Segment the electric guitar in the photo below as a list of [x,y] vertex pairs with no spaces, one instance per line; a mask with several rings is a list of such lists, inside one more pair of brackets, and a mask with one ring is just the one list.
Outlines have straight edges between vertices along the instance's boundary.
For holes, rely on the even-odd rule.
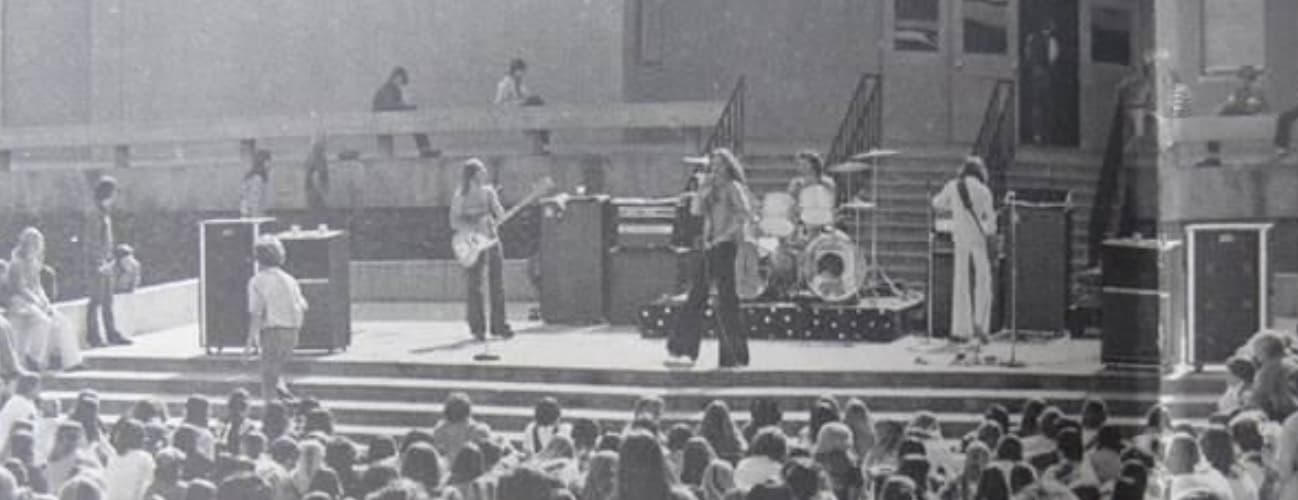
[[554,182],[551,178],[547,177],[536,183],[525,197],[504,213],[500,219],[491,223],[492,228],[490,232],[470,231],[457,231],[452,237],[452,248],[456,259],[463,267],[468,268],[473,266],[483,252],[498,244],[499,238],[492,236],[496,229],[554,187]]

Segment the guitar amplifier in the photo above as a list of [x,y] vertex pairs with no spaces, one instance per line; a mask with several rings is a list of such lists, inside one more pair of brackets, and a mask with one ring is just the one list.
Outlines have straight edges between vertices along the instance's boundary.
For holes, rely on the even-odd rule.
[[605,321],[607,295],[606,284],[607,253],[611,216],[607,196],[570,197],[560,208],[546,203],[541,226],[541,247],[540,251],[541,277],[540,310],[544,322],[555,324],[590,324]]
[[249,320],[247,285],[249,280],[257,271],[253,250],[257,237],[268,232],[272,218],[249,218],[245,219],[218,219],[202,221],[200,225],[200,250],[199,309],[200,343],[209,353],[227,348],[241,348],[246,345]]
[[615,209],[616,225],[616,240],[613,245],[625,248],[666,248],[673,246],[673,238],[679,203],[676,198],[651,199],[637,198],[615,198],[612,202]]
[[331,352],[349,347],[351,338],[351,301],[349,280],[350,252],[348,233],[337,230],[319,230],[315,231],[290,231],[277,235],[283,244],[287,257],[284,269],[297,279],[308,302],[308,306],[299,338],[298,349],[322,349]]
[[1102,329],[1101,360],[1106,366],[1157,367],[1162,363],[1160,348],[1160,313],[1170,296],[1160,285],[1159,266],[1167,247],[1155,239],[1113,239],[1103,242],[1101,254],[1101,279]]

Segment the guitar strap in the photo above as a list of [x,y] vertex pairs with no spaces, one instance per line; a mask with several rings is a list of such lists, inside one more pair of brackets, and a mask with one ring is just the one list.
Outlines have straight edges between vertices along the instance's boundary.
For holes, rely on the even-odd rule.
[[978,215],[973,206],[972,200],[967,186],[965,177],[962,176],[958,181],[957,186],[958,191],[963,207],[969,212],[977,227],[980,233],[985,239],[988,235]]

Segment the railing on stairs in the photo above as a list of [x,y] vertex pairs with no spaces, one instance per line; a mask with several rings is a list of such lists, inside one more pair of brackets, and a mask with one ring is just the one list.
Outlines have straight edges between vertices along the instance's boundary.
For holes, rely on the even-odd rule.
[[1087,255],[1088,265],[1097,266],[1100,247],[1104,240],[1125,232],[1132,222],[1127,202],[1127,190],[1125,172],[1126,121],[1122,107],[1123,96],[1119,95],[1115,108],[1101,166],[1097,179],[1088,227],[1087,244]]
[[[856,154],[877,148],[881,145],[883,136],[883,100],[881,75],[872,73],[863,73],[854,90],[843,119],[825,157],[826,165],[834,165],[842,162]],[[839,183],[840,198],[845,198],[854,194],[843,191],[847,185],[864,186],[863,179],[850,179],[851,182]]]
[[746,80],[745,76],[740,76],[731,92],[723,111],[702,149],[701,154],[705,155],[720,147],[726,147],[736,154],[742,154],[744,142],[744,124],[746,89]]
[[1016,88],[1014,80],[1002,79],[995,82],[972,152],[984,160],[990,177],[989,182],[991,189],[998,197],[1004,192],[1006,176],[1015,159],[1017,144],[1017,131]]

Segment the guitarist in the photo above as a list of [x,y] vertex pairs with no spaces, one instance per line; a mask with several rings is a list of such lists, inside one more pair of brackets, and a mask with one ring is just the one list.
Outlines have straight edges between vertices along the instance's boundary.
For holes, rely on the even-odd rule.
[[701,340],[703,315],[711,287],[715,283],[718,293],[717,314],[719,318],[719,366],[724,369],[749,365],[749,355],[745,331],[741,322],[736,284],[736,260],[738,244],[744,236],[745,226],[752,218],[743,168],[732,152],[721,147],[710,155],[710,173],[693,196],[691,213],[703,219],[702,241],[705,254],[700,274],[696,275],[684,306],[667,345],[670,358],[665,362],[669,366],[692,366],[697,358]]
[[[960,344],[974,338],[981,344],[988,343],[992,292],[992,281],[989,242],[996,233],[996,215],[993,196],[986,183],[987,171],[982,159],[971,155],[965,161],[958,176],[948,182],[932,201],[934,209],[953,215],[952,237],[954,245],[954,269],[953,273],[951,343]],[[972,285],[970,271],[971,264],[973,268]]]
[[[473,158],[463,164],[461,182],[454,194],[450,208],[450,223],[456,233],[481,234],[493,239],[498,238],[494,224],[505,213],[495,189],[486,184],[487,170],[481,159]],[[476,263],[466,269],[467,297],[467,320],[471,334],[478,340],[484,340],[487,329],[484,319],[482,286],[483,276],[483,265],[487,266],[486,276],[490,305],[490,332],[494,337],[509,338],[513,336],[513,331],[507,323],[503,291],[502,276],[503,253],[499,242],[482,252]]]

